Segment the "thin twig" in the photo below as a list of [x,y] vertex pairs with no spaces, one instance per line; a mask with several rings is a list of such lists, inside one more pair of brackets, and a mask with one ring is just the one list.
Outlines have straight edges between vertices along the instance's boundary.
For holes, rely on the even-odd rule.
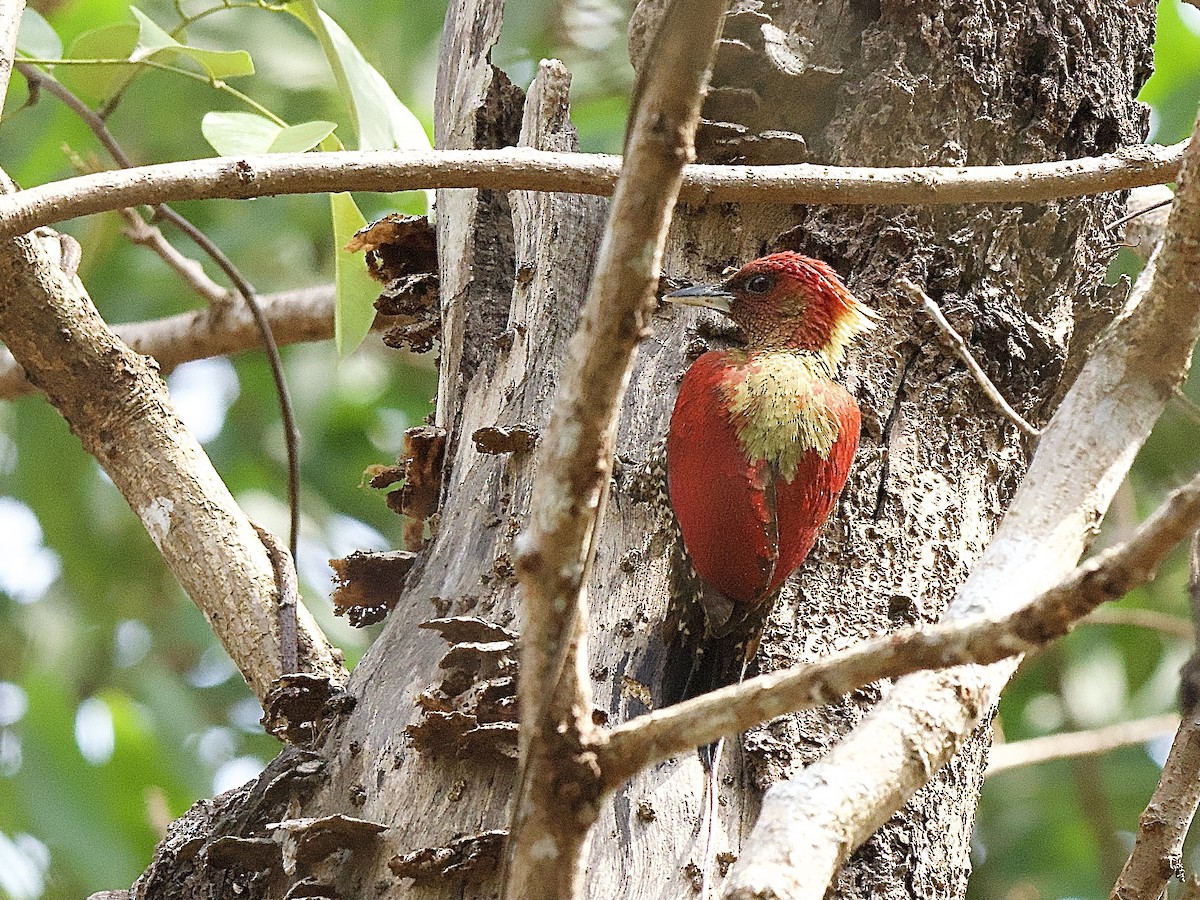
[[174,270],[189,287],[209,304],[220,306],[228,305],[231,298],[231,292],[210,279],[199,262],[183,254],[168,241],[159,228],[146,222],[137,209],[125,208],[118,212],[127,223],[124,233],[131,242],[145,247],[160,257],[170,268]]
[[[287,460],[290,519],[289,549],[294,558],[297,553],[300,519],[299,433],[277,345],[253,287],[224,252],[194,225],[164,203],[153,204],[156,215],[170,222],[182,231],[222,269],[250,311],[260,332],[277,393],[284,433]],[[102,118],[77,96],[54,78],[27,63],[19,63],[18,68],[31,83],[49,92],[70,108],[90,129],[122,170],[130,170],[134,165]],[[128,204],[127,209],[139,204]]]
[[987,664],[1038,649],[1070,631],[1078,620],[1096,607],[1151,579],[1158,564],[1200,521],[1200,475],[1166,499],[1127,542],[1107,550],[1077,567],[1068,577],[1016,611],[1000,618],[978,616],[876,638],[812,663],[804,664],[763,676],[639,717],[612,730],[598,752],[607,785],[615,787],[640,768],[788,713],[831,703],[849,692],[884,678],[894,678],[918,671],[970,664]]
[[1147,261],[1162,237],[1170,211],[1169,204],[1175,197],[1175,193],[1165,184],[1135,188],[1129,192],[1126,208],[1128,212],[1137,211],[1141,214],[1126,221],[1123,232],[1126,245],[1143,263]]
[[282,675],[298,672],[298,650],[297,610],[299,599],[299,587],[294,558],[271,532],[256,522],[250,521],[266,550],[274,571],[277,589],[278,621],[280,641]]
[[993,746],[989,754],[985,776],[989,777],[1008,770],[1072,757],[1101,754],[1126,746],[1145,743],[1158,736],[1173,732],[1178,728],[1180,720],[1178,715],[1171,713],[1116,724],[1091,730],[1063,733]]
[[918,286],[907,278],[901,277],[896,284],[915,302],[920,303],[942,332],[974,378],[994,405],[1023,432],[1032,437],[1039,437],[1041,432],[1020,415],[1007,401],[988,377],[970,351],[963,337],[954,329],[936,303]]
[[1101,607],[1090,614],[1084,619],[1082,624],[1089,624],[1137,627],[1157,631],[1163,634],[1191,641],[1195,639],[1195,629],[1193,624],[1187,620],[1178,616],[1154,610],[1128,607]]
[[520,687],[522,773],[510,837],[511,866],[506,895],[531,899],[577,897],[582,887],[582,847],[600,806],[582,799],[591,793],[598,802],[599,779],[577,751],[592,731],[590,683],[586,675],[586,590],[609,489],[617,424],[638,343],[649,331],[664,248],[686,161],[693,156],[693,138],[727,0],[675,0],[666,9],[655,40],[655,49],[638,82],[626,146],[628,162],[617,185],[590,287],[554,397],[541,461],[533,484],[528,523],[518,542],[514,561],[525,594]]
[[1105,231],[1112,231],[1130,221],[1137,218],[1168,206],[1173,202],[1173,197],[1169,198],[1165,198],[1150,205],[1140,208],[1125,215],[1105,225]]
[[[24,233],[36,227],[124,207],[194,199],[245,199],[265,196],[336,191],[390,192],[437,188],[481,188],[611,195],[622,167],[619,157],[510,148],[498,150],[367,151],[222,157],[149,166],[77,177],[32,188],[0,200],[0,238]],[[1184,151],[1181,144],[1168,147],[1133,147],[1100,157],[1014,166],[896,168],[838,167],[805,164],[778,166],[689,165],[685,168],[679,201],[697,204],[732,202],[781,204],[912,205],[1036,202],[1122,190],[1174,180]]]

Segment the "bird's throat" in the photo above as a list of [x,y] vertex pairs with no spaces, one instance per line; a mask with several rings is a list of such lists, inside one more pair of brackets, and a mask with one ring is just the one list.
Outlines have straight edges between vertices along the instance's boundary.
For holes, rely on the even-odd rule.
[[728,375],[721,387],[743,451],[750,462],[767,461],[785,482],[793,480],[804,453],[813,450],[826,459],[840,432],[839,421],[834,409],[826,402],[827,386],[833,384],[828,361],[819,354],[781,351],[730,351]]

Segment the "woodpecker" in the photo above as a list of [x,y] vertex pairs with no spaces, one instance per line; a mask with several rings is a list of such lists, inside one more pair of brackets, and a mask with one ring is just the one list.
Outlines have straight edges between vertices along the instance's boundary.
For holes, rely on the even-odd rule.
[[[668,647],[663,699],[670,704],[740,681],[757,650],[763,626],[784,581],[804,562],[845,484],[859,440],[860,412],[854,397],[834,379],[850,343],[873,326],[877,315],[853,296],[829,264],[792,252],[781,252],[750,262],[719,286],[693,286],[665,295],[667,301],[718,310],[738,325],[746,338],[745,348],[705,352],[685,373],[670,421],[665,447],[667,498],[677,532],[671,560],[671,600],[663,632]],[[701,760],[710,774],[716,765],[719,745],[700,749]]]

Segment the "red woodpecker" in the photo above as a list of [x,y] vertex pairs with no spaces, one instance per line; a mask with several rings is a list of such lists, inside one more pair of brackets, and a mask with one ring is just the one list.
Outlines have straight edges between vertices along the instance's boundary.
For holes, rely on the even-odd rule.
[[[683,378],[665,443],[669,501],[680,535],[672,563],[672,597],[664,634],[669,644],[663,699],[673,703],[740,680],[757,649],[763,625],[783,582],[804,562],[846,481],[859,439],[861,413],[852,395],[833,379],[852,340],[874,326],[875,313],[852,296],[831,266],[790,251],[755,259],[718,286],[694,286],[665,295],[670,301],[720,310],[742,329],[746,348],[706,352],[693,363]],[[700,755],[707,769],[714,760],[703,748]]]

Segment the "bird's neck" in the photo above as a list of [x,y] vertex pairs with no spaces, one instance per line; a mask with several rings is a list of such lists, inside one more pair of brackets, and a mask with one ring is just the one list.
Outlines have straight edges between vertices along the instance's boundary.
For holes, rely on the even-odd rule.
[[790,352],[802,355],[813,355],[826,361],[831,376],[836,373],[843,361],[848,347],[859,335],[875,327],[875,314],[846,291],[826,297],[826,302],[810,304],[801,315],[775,317],[744,315],[739,320],[748,338],[747,342],[750,352]]

